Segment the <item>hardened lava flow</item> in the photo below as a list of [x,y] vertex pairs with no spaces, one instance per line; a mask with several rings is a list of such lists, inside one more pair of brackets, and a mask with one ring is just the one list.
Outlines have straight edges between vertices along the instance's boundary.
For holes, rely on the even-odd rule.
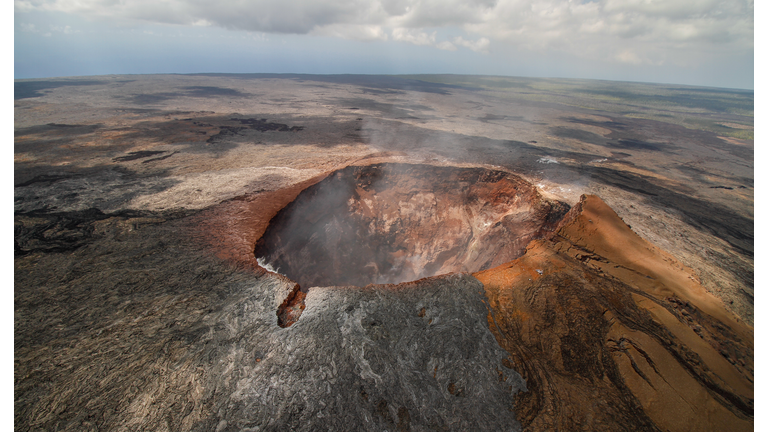
[[[508,172],[478,168],[464,168],[424,165],[384,163],[364,166],[351,166],[337,171],[301,192],[296,199],[274,216],[265,232],[256,243],[254,253],[259,260],[295,281],[305,290],[313,286],[364,286],[370,284],[395,284],[431,276],[456,272],[475,272],[496,266],[519,257],[531,240],[546,236],[569,209],[568,204],[543,198],[532,184]],[[282,325],[290,325],[298,318],[302,296],[294,295],[277,311]]]

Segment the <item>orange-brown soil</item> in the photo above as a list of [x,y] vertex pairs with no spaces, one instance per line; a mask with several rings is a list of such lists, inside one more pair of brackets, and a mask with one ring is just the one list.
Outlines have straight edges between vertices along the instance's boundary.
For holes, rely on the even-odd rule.
[[525,378],[528,391],[516,395],[515,411],[525,430],[694,430],[698,431],[753,430],[753,329],[728,312],[719,301],[702,287],[691,270],[638,236],[597,196],[583,196],[549,239],[533,240],[522,257],[497,267],[473,274],[484,284],[490,302],[489,325],[501,346],[509,352],[512,366]]
[[322,174],[311,179],[274,191],[270,191],[235,198],[205,211],[196,216],[192,224],[202,238],[218,257],[238,267],[253,269],[258,272],[264,271],[257,263],[253,253],[253,247],[255,243],[263,234],[269,225],[269,221],[284,207],[295,199],[301,191],[323,179],[328,174]]

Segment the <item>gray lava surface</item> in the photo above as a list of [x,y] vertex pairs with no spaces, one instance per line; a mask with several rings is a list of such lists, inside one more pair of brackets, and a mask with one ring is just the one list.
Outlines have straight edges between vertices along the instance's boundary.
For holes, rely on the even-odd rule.
[[190,240],[180,242],[174,233],[184,229],[184,219],[169,215],[103,215],[92,222],[91,240],[65,251],[30,251],[16,273],[16,285],[25,288],[17,294],[15,353],[16,396],[15,419],[18,430],[514,430],[513,395],[525,386],[516,372],[501,365],[506,353],[498,346],[485,321],[488,312],[482,284],[471,276],[458,274],[424,280],[405,286],[315,288],[309,292],[302,318],[288,329],[277,326],[276,311],[293,283],[277,275],[233,270],[210,258]]

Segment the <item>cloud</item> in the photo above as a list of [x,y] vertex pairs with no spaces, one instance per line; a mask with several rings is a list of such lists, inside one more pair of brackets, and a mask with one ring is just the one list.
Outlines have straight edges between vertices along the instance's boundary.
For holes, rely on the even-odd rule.
[[68,25],[61,27],[63,26],[57,26],[52,25],[50,28],[51,32],[67,34],[81,33],[79,32],[81,31],[73,29]]
[[311,34],[355,40],[366,41],[381,40],[386,41],[389,37],[384,28],[379,25],[367,25],[345,24],[332,24],[313,30]]
[[624,63],[638,65],[644,63],[637,54],[631,50],[625,50],[616,54],[616,59],[621,62]]
[[[74,29],[70,25],[61,26],[53,25],[49,25],[49,31],[42,33],[43,36],[48,37],[52,36],[55,33],[59,33],[68,35],[70,34],[81,33],[81,31]],[[35,24],[25,23],[20,23],[19,28],[22,32],[29,33],[41,33],[42,31]]]
[[38,31],[35,25],[35,24],[24,23],[20,23],[19,26],[20,30],[24,32],[37,33]]
[[560,52],[589,60],[615,62],[621,64],[660,64],[677,59],[691,59],[690,52],[711,53],[736,51],[748,54],[754,50],[754,9],[751,1],[689,0],[664,1],[650,0],[607,0],[586,2],[559,0],[543,0],[532,2],[501,0],[482,22],[464,25],[464,29],[470,34],[474,33],[493,41],[495,47],[513,46],[517,48],[534,52]]
[[448,41],[442,41],[442,42],[435,44],[436,48],[443,50],[450,51],[455,51],[458,49],[455,45]]
[[474,51],[483,53],[487,53],[490,43],[489,39],[485,38],[481,38],[475,41],[466,40],[461,37],[457,37],[453,39],[454,44],[466,47]]
[[323,2],[307,0],[260,0],[256,1],[226,0],[215,2],[205,2],[194,0],[15,0],[15,10],[21,12],[36,10],[72,13],[99,19],[110,18],[118,20],[134,20],[165,24],[198,25],[212,25],[232,29],[273,33],[306,34],[326,26],[376,24],[385,20],[388,15],[382,8],[381,3],[364,0],[342,0]]
[[388,19],[395,25],[411,28],[435,28],[451,26],[461,26],[472,23],[482,23],[488,13],[491,13],[498,4],[498,0],[411,0],[403,7],[404,13],[389,16]]
[[[20,12],[39,10],[72,13],[97,19],[130,20],[166,24],[208,26],[262,33],[304,34],[321,35],[364,41],[391,40],[452,51],[464,47],[480,53],[488,53],[491,43],[496,48],[513,47],[518,50],[561,52],[583,58],[634,64],[661,62],[692,50],[711,50],[748,52],[754,49],[754,5],[752,0],[431,0],[221,0],[214,2],[193,0],[15,0],[15,11]],[[457,33],[463,36],[448,38],[440,35]]]
[[396,41],[407,42],[416,45],[435,45],[436,32],[429,34],[416,30],[412,30],[401,28],[396,28],[392,30],[392,39]]
[[456,37],[451,41],[446,40],[437,42],[437,31],[429,33],[413,29],[396,28],[392,30],[392,40],[400,42],[406,42],[414,45],[423,46],[433,46],[439,49],[449,51],[456,51],[458,46],[462,46],[481,53],[488,53],[488,48],[490,44],[490,40],[486,38],[481,38],[477,40],[467,40],[462,37]]

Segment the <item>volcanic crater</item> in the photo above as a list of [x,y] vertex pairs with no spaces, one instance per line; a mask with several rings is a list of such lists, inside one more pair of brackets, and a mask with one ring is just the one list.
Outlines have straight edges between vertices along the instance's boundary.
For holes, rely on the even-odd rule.
[[227,75],[130,76],[15,81],[14,198],[14,428],[19,431],[146,430],[200,431],[267,430],[752,431],[754,427],[754,183],[753,94],[702,88],[571,80],[430,76],[428,81],[393,76]]
[[256,243],[254,253],[260,263],[298,282],[303,291],[312,286],[364,286],[370,284],[395,284],[452,272],[475,272],[496,266],[521,256],[530,241],[550,233],[570,207],[565,203],[544,198],[533,185],[521,178],[507,172],[482,168],[462,168],[420,164],[383,163],[361,166],[350,166],[334,172],[323,180],[301,192],[296,199],[274,216],[265,232]]

